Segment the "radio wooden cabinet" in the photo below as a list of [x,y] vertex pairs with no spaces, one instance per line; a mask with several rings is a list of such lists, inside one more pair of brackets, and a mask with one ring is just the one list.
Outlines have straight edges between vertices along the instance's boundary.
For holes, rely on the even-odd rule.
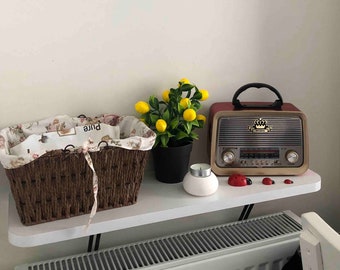
[[[303,173],[308,169],[309,163],[309,156],[307,122],[306,116],[300,110],[290,103],[283,103],[281,96],[276,89],[268,85],[256,83],[245,85],[236,92],[232,102],[220,102],[212,104],[210,108],[210,138],[211,150],[210,157],[212,170],[218,175],[229,175],[233,173],[242,173],[248,175],[299,175]],[[271,89],[280,98],[273,103],[256,102],[241,104],[237,98],[239,94],[247,89],[254,87],[260,88],[265,87]]]

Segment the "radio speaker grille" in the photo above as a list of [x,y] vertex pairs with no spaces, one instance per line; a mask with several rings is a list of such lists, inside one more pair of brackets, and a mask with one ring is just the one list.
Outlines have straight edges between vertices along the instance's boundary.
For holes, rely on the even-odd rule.
[[303,145],[302,120],[298,117],[284,117],[286,118],[271,116],[266,116],[267,124],[271,129],[271,131],[266,133],[253,133],[249,130],[249,126],[251,126],[256,118],[252,117],[224,117],[219,119],[219,123],[218,146],[225,146],[236,145],[241,147],[244,146],[248,147],[251,146],[257,147],[294,146],[299,146]]

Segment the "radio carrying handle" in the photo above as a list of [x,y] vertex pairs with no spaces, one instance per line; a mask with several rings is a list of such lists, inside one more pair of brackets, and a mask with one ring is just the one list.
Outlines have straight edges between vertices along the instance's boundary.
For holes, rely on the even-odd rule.
[[[280,110],[283,103],[283,102],[282,98],[279,92],[272,86],[267,84],[261,83],[249,83],[239,88],[235,93],[233,97],[232,104],[233,104],[235,109],[243,109],[248,108],[246,109],[252,108],[256,109],[260,108],[267,109],[273,109]],[[249,88],[253,88],[251,87],[260,88],[267,88],[273,92],[275,93],[278,98],[279,99],[275,100],[272,104],[265,104],[267,105],[261,104],[241,104],[241,102],[237,99],[240,94]]]

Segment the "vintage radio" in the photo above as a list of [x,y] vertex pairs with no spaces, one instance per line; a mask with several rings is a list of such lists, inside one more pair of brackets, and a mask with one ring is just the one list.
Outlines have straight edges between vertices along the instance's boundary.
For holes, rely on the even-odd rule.
[[[259,83],[251,83],[243,86],[235,92],[232,102],[224,102],[214,103],[210,108],[210,161],[212,169],[217,175],[229,175],[235,173],[241,173],[247,175],[298,175],[304,173],[308,168],[308,137],[306,117],[300,110],[290,103],[284,103],[280,94],[275,88],[267,84]],[[250,88],[266,88],[275,93],[278,98],[274,103],[262,102],[240,102],[238,96],[243,92]]]

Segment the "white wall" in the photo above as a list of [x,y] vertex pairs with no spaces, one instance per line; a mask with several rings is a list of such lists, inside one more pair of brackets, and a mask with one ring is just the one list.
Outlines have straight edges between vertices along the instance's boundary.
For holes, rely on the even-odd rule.
[[[230,101],[235,91],[244,84],[250,82],[263,82],[274,85],[282,94],[284,101],[293,103],[307,115],[310,135],[310,167],[322,176],[322,190],[317,193],[256,205],[253,216],[288,209],[298,214],[311,210],[316,211],[334,227],[340,231],[339,205],[340,175],[339,113],[340,57],[340,35],[337,28],[340,15],[340,2],[336,0],[319,1],[271,0],[240,1],[236,0],[174,0],[170,1],[140,0],[102,0],[94,1],[86,0],[60,1],[42,0],[29,1],[11,0],[0,0],[0,116],[0,128],[13,124],[34,120],[57,114],[80,114],[93,115],[105,112],[113,112],[119,114],[135,114],[133,106],[136,101],[176,85],[180,78],[187,77],[199,86],[210,90],[210,97],[202,111],[206,113],[212,103],[223,100]],[[0,211],[0,269],[11,269],[14,265],[73,253],[84,252],[86,248],[86,238],[53,245],[24,249],[11,246],[7,240],[7,181],[1,168]],[[129,239],[125,239],[120,232],[105,235],[103,245],[112,245],[114,239],[116,243],[195,226],[234,218],[239,214],[234,211],[217,212],[203,219],[199,216],[181,220],[181,227],[177,221],[128,230]],[[206,149],[207,129],[200,131],[200,141],[195,143],[191,162],[207,161]],[[260,99],[259,93],[253,93],[250,98],[254,100]]]

